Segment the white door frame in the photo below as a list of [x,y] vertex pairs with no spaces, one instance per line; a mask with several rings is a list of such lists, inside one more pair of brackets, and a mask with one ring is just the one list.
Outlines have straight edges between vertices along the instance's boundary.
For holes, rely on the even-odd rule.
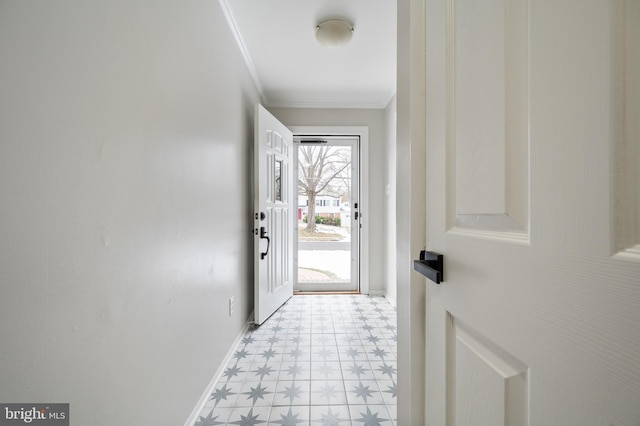
[[[363,294],[369,294],[369,216],[369,189],[368,175],[369,169],[368,126],[288,126],[295,137],[300,136],[320,135],[335,136],[360,136],[360,142],[359,152],[360,160],[360,208],[361,216],[360,245],[360,292]],[[297,239],[294,239],[294,253],[297,253]]]
[[398,377],[398,424],[415,425],[425,424],[425,346],[426,342],[425,305],[426,292],[424,278],[413,271],[413,259],[417,259],[421,249],[425,248],[426,220],[425,127],[426,116],[425,103],[425,23],[424,0],[397,0],[397,122],[396,141],[397,145],[396,218],[397,279]]
[[[299,163],[300,149],[304,146],[319,146],[350,148],[351,162],[351,183],[349,204],[352,214],[348,216],[350,233],[349,255],[350,259],[350,278],[348,282],[341,281],[335,282],[313,281],[300,283],[297,274],[299,263],[299,221],[294,221],[296,226],[294,234],[294,257],[293,261],[294,279],[294,291],[309,292],[321,291],[332,292],[348,291],[346,292],[360,291],[360,220],[358,216],[360,209],[360,157],[359,153],[360,145],[360,136],[346,135],[335,136],[323,134],[321,135],[309,135],[312,140],[322,140],[322,143],[308,143],[300,142],[307,138],[294,137],[294,151],[293,156],[294,176],[299,176]],[[299,194],[294,187],[294,199],[298,201],[295,206],[300,207]],[[354,211],[359,212],[352,218]],[[354,203],[357,209],[354,209]]]

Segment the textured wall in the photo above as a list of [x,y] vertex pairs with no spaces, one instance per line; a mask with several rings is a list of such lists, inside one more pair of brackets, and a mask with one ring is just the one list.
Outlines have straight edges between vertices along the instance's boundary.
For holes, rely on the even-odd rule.
[[[7,0],[0,3],[0,287],[0,402],[70,402],[72,425],[177,425],[185,421],[250,314],[252,304],[251,155],[253,107],[258,98],[217,1],[136,0],[100,2],[61,0],[51,2]],[[228,316],[227,299],[234,295],[237,308],[233,317]]]

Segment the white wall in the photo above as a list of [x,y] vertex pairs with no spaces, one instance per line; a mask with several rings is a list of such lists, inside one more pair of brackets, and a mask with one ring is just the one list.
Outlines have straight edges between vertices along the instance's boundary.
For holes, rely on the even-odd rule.
[[[71,402],[71,425],[176,425],[185,422],[249,315],[252,303],[251,174],[252,115],[257,95],[217,1],[119,0],[101,2],[5,0],[0,5],[0,343],[0,402]],[[227,299],[234,294],[238,308],[232,318],[227,315]]]
[[396,162],[396,114],[397,106],[396,97],[394,97],[385,109],[385,150],[384,154],[385,162],[385,188],[384,209],[385,215],[384,219],[385,231],[385,278],[384,285],[386,298],[397,308],[397,285],[396,230],[396,173],[397,169]]
[[383,294],[385,277],[384,266],[384,203],[385,185],[384,181],[385,159],[385,142],[384,109],[326,109],[304,108],[269,108],[270,112],[284,124],[289,127],[298,126],[367,126],[369,130],[369,173],[362,179],[368,179],[369,185],[369,211],[362,211],[364,220],[369,220],[369,269],[370,293],[377,294]]

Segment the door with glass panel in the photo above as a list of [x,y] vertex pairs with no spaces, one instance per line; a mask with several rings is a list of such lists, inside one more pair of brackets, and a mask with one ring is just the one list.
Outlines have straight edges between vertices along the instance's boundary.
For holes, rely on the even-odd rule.
[[294,262],[296,281],[294,291],[359,291],[359,245],[360,225],[359,194],[359,157],[358,152],[359,136],[306,136],[295,139],[295,156],[294,163],[297,167],[297,191],[296,232]]
[[254,322],[260,325],[293,295],[293,240],[292,233],[293,211],[295,199],[294,193],[292,159],[293,136],[290,130],[281,123],[259,103],[255,106],[255,171],[254,254]]

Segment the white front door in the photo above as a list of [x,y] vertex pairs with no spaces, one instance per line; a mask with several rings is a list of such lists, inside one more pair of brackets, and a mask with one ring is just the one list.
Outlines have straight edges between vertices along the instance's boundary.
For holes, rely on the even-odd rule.
[[439,285],[426,279],[426,416],[428,425],[640,425],[640,105],[640,0],[425,0],[426,39],[426,248],[444,254],[444,281]]
[[272,315],[278,308],[293,295],[293,201],[293,139],[291,131],[282,124],[261,105],[256,104],[255,113],[255,195],[254,232],[255,236],[254,253],[255,287],[254,302],[254,322],[259,325]]

